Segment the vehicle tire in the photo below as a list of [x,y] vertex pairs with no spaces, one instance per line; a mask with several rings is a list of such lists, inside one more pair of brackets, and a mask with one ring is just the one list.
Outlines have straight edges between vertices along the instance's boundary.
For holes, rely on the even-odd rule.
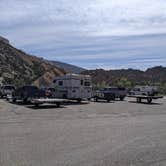
[[96,97],[98,96],[94,97],[95,102],[98,102],[98,97]]
[[23,101],[24,104],[26,104],[28,100],[26,99],[28,98],[24,98]]
[[12,101],[14,103],[16,103],[16,98],[13,98]]
[[110,99],[107,99],[107,102],[110,102]]
[[35,107],[39,107],[39,104],[37,103],[36,102]]
[[60,103],[58,101],[56,104],[57,108],[61,107],[60,106]]
[[91,101],[91,98],[88,98],[88,101]]
[[153,103],[152,102],[152,98],[147,98],[148,105],[149,104]]
[[124,96],[120,96],[120,100],[123,101],[125,97]]
[[115,101],[115,94],[112,94],[112,100]]
[[82,99],[77,99],[77,102],[80,103],[81,103]]

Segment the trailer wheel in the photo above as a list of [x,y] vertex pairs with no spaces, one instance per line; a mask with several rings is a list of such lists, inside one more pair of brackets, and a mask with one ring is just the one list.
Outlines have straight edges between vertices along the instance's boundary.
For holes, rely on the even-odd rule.
[[82,99],[77,99],[77,102],[80,103],[81,103]]
[[35,107],[39,107],[39,104],[37,103],[35,103]]
[[16,98],[13,98],[12,101],[14,104],[16,102]]
[[57,102],[56,105],[59,109],[60,106],[60,102]]
[[137,102],[140,103],[141,103],[141,98],[137,98]]
[[107,99],[107,102],[110,102],[110,99]]
[[120,96],[120,100],[123,101],[125,97],[124,96]]
[[26,104],[28,100],[27,98],[24,98],[23,101],[24,104]]
[[91,101],[91,98],[88,98],[88,101]]
[[115,94],[112,94],[112,99],[114,102],[116,97]]
[[149,104],[152,103],[152,98],[147,98],[147,101]]
[[96,95],[94,98],[95,102],[98,102],[98,97]]

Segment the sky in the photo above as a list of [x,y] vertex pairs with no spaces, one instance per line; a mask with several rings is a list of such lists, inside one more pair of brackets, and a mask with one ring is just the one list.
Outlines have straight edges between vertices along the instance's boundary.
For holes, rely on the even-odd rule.
[[0,35],[9,39],[11,44],[20,49],[30,54],[45,58],[46,59],[60,61],[69,63],[89,69],[103,68],[108,70],[111,69],[127,68],[144,69],[158,65],[166,66],[166,0],[27,0],[0,0]]

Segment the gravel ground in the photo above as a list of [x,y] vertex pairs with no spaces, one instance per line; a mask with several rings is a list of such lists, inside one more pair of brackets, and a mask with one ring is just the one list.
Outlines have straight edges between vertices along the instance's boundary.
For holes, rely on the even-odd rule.
[[3,100],[0,100],[0,166],[150,166],[166,166],[166,98],[157,100],[151,105],[145,103],[141,104],[135,103],[134,100],[128,98],[124,101],[117,101],[108,103],[104,102],[94,102],[78,104],[71,104],[63,106],[60,109],[50,105],[45,105],[37,109],[30,105],[18,105],[9,103]]

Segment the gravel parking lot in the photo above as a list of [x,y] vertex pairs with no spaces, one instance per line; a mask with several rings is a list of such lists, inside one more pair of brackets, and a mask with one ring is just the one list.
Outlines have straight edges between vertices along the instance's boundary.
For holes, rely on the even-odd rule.
[[30,105],[12,104],[4,100],[0,100],[0,166],[150,166],[166,166],[166,98],[157,100],[150,105],[145,103],[140,104],[135,102],[136,101],[127,97],[125,101],[117,101],[108,103],[104,102],[94,102],[78,104],[75,103],[63,105],[60,109],[50,105],[45,105],[39,108],[36,108]]

